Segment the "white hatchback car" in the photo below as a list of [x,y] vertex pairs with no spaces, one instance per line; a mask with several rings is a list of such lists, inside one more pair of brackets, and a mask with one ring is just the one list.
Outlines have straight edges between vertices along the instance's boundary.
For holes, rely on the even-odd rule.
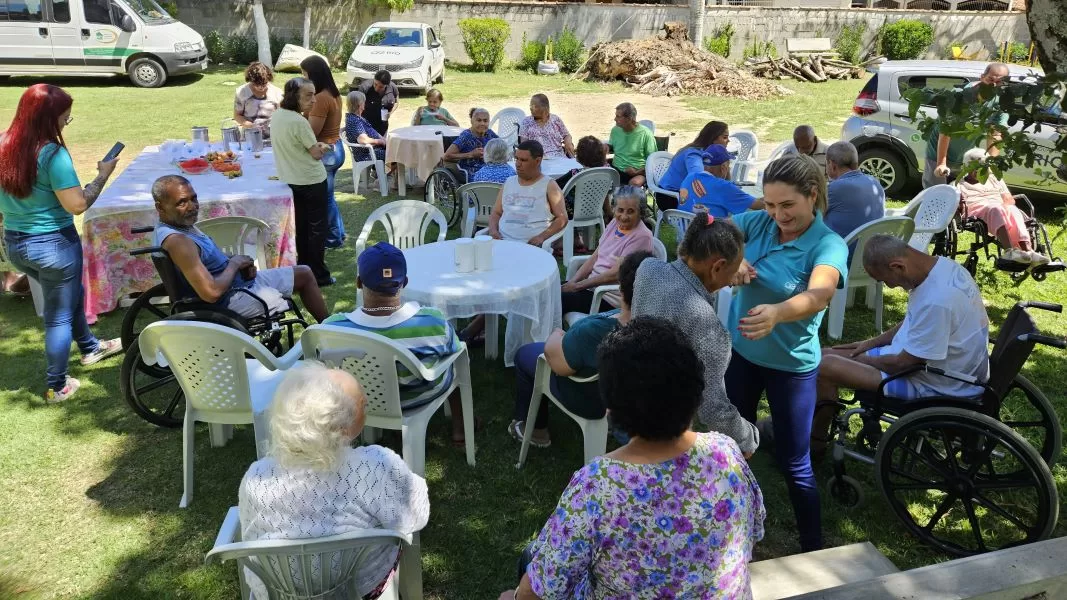
[[444,81],[445,56],[442,44],[433,28],[423,23],[407,22],[377,22],[367,28],[351,55],[347,65],[347,79],[350,86],[355,86],[364,80],[373,78],[376,72],[384,70],[391,74],[393,83],[399,88],[428,91],[434,83]]

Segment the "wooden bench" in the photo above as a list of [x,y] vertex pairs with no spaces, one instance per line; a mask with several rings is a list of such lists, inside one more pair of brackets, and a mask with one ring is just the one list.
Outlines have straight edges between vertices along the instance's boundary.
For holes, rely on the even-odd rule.
[[797,55],[801,57],[805,57],[810,55],[831,56],[837,57],[837,53],[833,49],[832,40],[829,38],[790,38],[786,40],[786,50],[789,55]]

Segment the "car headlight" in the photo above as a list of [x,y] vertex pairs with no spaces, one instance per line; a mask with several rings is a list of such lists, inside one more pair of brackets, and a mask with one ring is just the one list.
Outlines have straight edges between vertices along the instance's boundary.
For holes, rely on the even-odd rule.
[[194,47],[192,43],[186,42],[179,42],[174,44],[174,50],[179,53],[194,52]]
[[420,57],[417,59],[400,65],[399,70],[413,69],[420,67],[423,62],[424,57]]

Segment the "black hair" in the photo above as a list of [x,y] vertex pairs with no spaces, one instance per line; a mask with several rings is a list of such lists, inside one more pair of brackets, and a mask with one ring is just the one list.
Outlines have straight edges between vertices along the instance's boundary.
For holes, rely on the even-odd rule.
[[544,151],[541,143],[535,140],[525,140],[518,144],[516,150],[524,150],[530,153],[532,158],[536,159],[544,157]]
[[744,250],[744,237],[741,231],[729,220],[716,218],[710,223],[707,211],[697,211],[693,219],[687,228],[678,249],[678,255],[699,261],[716,256],[724,258],[729,262],[733,260]]
[[300,89],[305,85],[312,82],[301,77],[294,77],[286,82],[283,88],[283,96],[279,106],[284,109],[293,111],[300,112],[300,105],[299,101]]
[[391,74],[386,70],[380,70],[374,74],[374,79],[384,85],[388,85],[391,81]]
[[653,256],[651,252],[640,250],[642,251],[636,251],[626,256],[620,264],[617,272],[619,281],[620,291],[624,301],[627,306],[631,306],[633,297],[634,285],[637,271],[640,265],[644,260]]
[[638,317],[607,335],[598,349],[599,386],[602,402],[611,413],[612,423],[630,435],[652,441],[669,441],[677,438],[686,432],[691,425],[705,388],[704,367],[682,330],[668,321],[652,317]]
[[607,162],[604,144],[595,136],[589,135],[580,138],[576,146],[575,159],[583,166],[589,168],[606,166]]
[[710,121],[702,128],[695,140],[683,148],[692,148],[703,149],[713,144],[724,132],[728,131],[728,124],[721,121]]
[[300,64],[300,68],[307,74],[307,78],[315,85],[316,93],[326,90],[335,98],[340,98],[340,93],[337,87],[328,63],[321,57],[316,55],[310,55],[303,59]]

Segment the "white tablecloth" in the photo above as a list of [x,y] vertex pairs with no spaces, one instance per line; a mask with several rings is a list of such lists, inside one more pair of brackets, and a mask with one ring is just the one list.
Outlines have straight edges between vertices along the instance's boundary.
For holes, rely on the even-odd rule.
[[409,170],[416,172],[420,180],[425,181],[436,167],[445,153],[442,137],[458,137],[464,129],[458,127],[429,125],[427,126],[409,126],[387,131],[386,163],[396,162]]
[[[570,158],[553,158],[549,159],[543,159],[541,165],[541,170],[544,175],[554,178],[557,178],[576,169],[580,170],[584,168],[576,159]],[[514,158],[508,163],[514,168],[515,165]]]
[[454,241],[449,240],[404,250],[407,263],[408,286],[403,289],[403,298],[440,309],[448,319],[487,314],[507,314],[504,352],[505,366],[512,366],[515,354],[521,345],[537,341],[545,341],[555,328],[561,327],[560,275],[556,261],[552,255],[539,248],[518,242],[493,240],[493,268],[488,272],[456,273],[454,261]]

